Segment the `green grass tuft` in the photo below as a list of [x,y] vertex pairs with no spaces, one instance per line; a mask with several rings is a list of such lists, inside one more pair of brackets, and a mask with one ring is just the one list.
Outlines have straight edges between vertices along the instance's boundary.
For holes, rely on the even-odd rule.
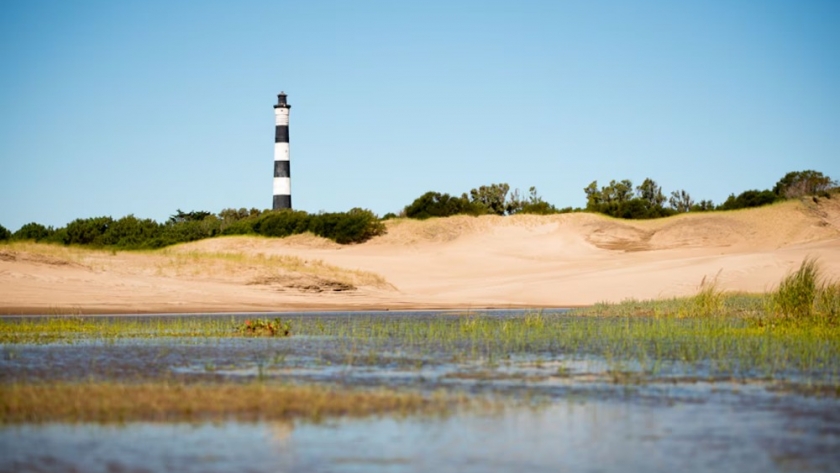
[[785,277],[771,296],[771,312],[777,317],[790,322],[803,323],[801,322],[837,324],[840,320],[840,284],[826,279],[822,276],[820,268],[815,258],[807,258],[801,264],[799,269]]

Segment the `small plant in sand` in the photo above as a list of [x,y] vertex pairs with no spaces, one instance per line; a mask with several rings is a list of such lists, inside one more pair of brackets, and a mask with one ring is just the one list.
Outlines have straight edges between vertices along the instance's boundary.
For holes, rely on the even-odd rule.
[[247,336],[274,336],[287,337],[291,335],[291,325],[287,322],[283,322],[279,317],[272,320],[262,319],[246,320],[239,328],[240,333]]

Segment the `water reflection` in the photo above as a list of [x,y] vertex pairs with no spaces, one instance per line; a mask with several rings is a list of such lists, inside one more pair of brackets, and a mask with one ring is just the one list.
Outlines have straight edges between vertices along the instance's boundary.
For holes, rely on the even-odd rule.
[[404,472],[565,471],[711,471],[764,472],[797,470],[832,471],[840,460],[840,439],[836,420],[812,415],[826,400],[807,400],[804,409],[777,408],[768,410],[763,399],[757,408],[742,400],[734,403],[712,397],[708,402],[670,405],[640,405],[611,402],[573,401],[554,403],[539,408],[513,407],[494,414],[466,413],[443,419],[401,419],[336,420],[318,424],[263,423],[179,424],[132,424],[120,427],[92,425],[56,425],[5,427],[0,430],[0,471],[86,471],[90,472],[157,471],[266,471]]

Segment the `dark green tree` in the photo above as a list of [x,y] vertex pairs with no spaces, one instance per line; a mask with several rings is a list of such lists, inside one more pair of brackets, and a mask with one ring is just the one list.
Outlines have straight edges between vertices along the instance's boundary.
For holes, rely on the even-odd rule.
[[465,194],[460,197],[454,197],[448,194],[430,191],[422,195],[416,199],[409,205],[403,211],[406,217],[418,219],[424,219],[434,217],[446,217],[459,214],[479,215],[487,212],[485,208],[470,201]]
[[35,222],[31,222],[26,224],[12,234],[12,240],[31,240],[38,241],[46,239],[53,235],[56,231],[51,227],[46,227],[43,225]]
[[636,188],[638,198],[639,198],[646,202],[648,208],[653,209],[662,207],[666,199],[662,192],[662,188],[656,182],[649,178],[646,178],[641,185]]
[[518,188],[512,192],[506,204],[506,210],[508,214],[525,213],[545,215],[557,213],[559,212],[556,207],[549,203],[544,201],[537,191],[536,187],[533,186],[529,188],[529,194],[527,199],[521,199]]
[[77,219],[65,226],[62,237],[63,243],[67,245],[81,245],[102,246],[106,244],[105,235],[113,221],[111,217],[104,217],[99,217],[84,219]]
[[201,221],[210,216],[213,215],[211,212],[205,211],[198,211],[184,212],[177,208],[176,214],[169,217],[168,223],[179,223],[188,222]]
[[817,195],[826,192],[833,187],[837,186],[837,183],[821,172],[811,170],[790,172],[777,182],[773,189],[773,193],[777,196],[783,198],[795,198],[808,195]]
[[773,192],[769,190],[747,190],[736,196],[732,194],[727,198],[725,202],[718,207],[719,210],[732,210],[755,207],[771,204],[777,201],[779,197]]
[[677,191],[673,191],[669,200],[670,208],[679,213],[685,213],[693,210],[695,206],[694,202],[690,195],[684,190]]
[[161,225],[150,219],[138,219],[133,215],[129,215],[118,220],[112,222],[108,227],[103,236],[103,244],[107,246],[112,246],[124,249],[133,249],[155,247],[151,242],[161,236],[162,230]]
[[499,215],[504,215],[506,210],[505,205],[510,187],[507,183],[499,183],[486,186],[480,186],[479,188],[470,190],[470,201],[485,208],[487,213]]

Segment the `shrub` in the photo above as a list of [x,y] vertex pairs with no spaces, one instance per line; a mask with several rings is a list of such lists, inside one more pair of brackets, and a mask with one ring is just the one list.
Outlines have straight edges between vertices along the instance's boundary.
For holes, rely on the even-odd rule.
[[663,217],[675,214],[677,210],[663,207],[666,200],[659,185],[648,177],[642,185],[635,188],[636,192],[634,196],[632,181],[628,180],[617,181],[612,180],[609,185],[599,188],[596,180],[583,189],[587,196],[587,210],[625,219],[646,219]]
[[404,213],[406,217],[418,219],[425,219],[433,217],[446,217],[459,214],[480,215],[486,213],[486,209],[480,205],[475,204],[469,200],[465,194],[460,197],[454,197],[444,193],[432,192],[430,191],[419,197],[404,209]]
[[776,194],[769,190],[748,190],[743,192],[736,197],[734,194],[730,194],[726,201],[717,208],[720,210],[732,210],[756,207],[767,205],[775,202],[779,199]]
[[1,225],[0,226],[0,241],[6,241],[10,239],[12,235],[10,231],[5,227]]
[[340,244],[359,243],[385,233],[385,226],[370,210],[355,208],[345,213],[320,214],[312,216],[309,229],[315,234],[335,241]]
[[31,240],[38,241],[46,239],[53,235],[56,232],[50,227],[45,227],[45,226],[35,222],[31,222],[24,225],[12,235],[11,239],[18,240]]
[[514,190],[511,194],[506,205],[506,210],[508,214],[514,214],[521,213],[545,215],[559,213],[558,209],[553,205],[544,201],[537,191],[536,187],[532,186],[529,190],[529,195],[527,200],[521,198],[518,189]]
[[470,202],[475,206],[483,208],[485,213],[500,215],[504,215],[506,211],[506,207],[507,195],[510,188],[507,183],[501,183],[497,184],[492,184],[488,186],[481,186],[470,191]]
[[150,219],[138,219],[132,215],[129,215],[111,223],[108,227],[103,237],[103,244],[109,246],[113,246],[125,249],[134,249],[147,247],[151,247],[152,242],[162,234],[161,226],[156,222]]
[[85,219],[77,219],[67,225],[64,229],[62,236],[62,242],[67,245],[75,244],[82,245],[103,246],[105,243],[105,235],[109,227],[113,222],[112,217],[96,217]]
[[261,235],[275,237],[284,237],[305,232],[309,230],[309,213],[302,211],[297,211],[289,209],[267,212],[256,219],[251,226],[253,232]]
[[829,177],[820,172],[812,170],[807,170],[803,171],[790,172],[777,182],[773,189],[773,193],[780,198],[795,198],[808,195],[819,195],[830,189],[837,184]]

